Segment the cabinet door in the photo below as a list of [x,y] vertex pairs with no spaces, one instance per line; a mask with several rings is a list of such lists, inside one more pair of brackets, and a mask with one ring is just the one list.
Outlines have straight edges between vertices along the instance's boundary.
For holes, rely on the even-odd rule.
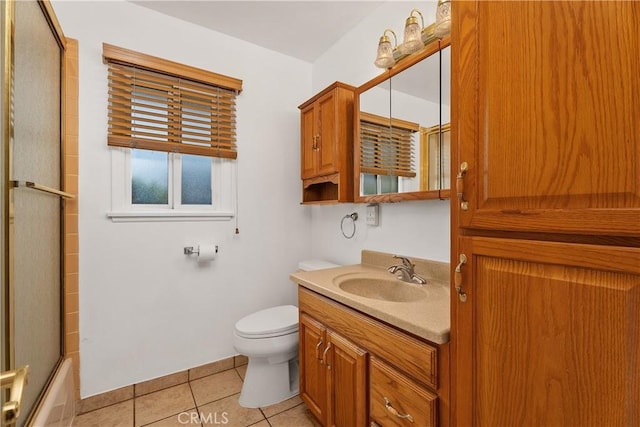
[[316,418],[326,425],[327,413],[327,375],[322,356],[326,343],[325,332],[325,328],[322,324],[305,314],[301,312],[299,326],[299,372],[300,376],[299,387],[300,395]]
[[454,295],[453,321],[457,347],[455,351],[456,413],[457,426],[607,426],[640,425],[640,258],[640,249],[477,237],[459,239],[459,249],[468,259],[454,279],[466,296],[465,303]]
[[337,161],[336,150],[338,142],[336,132],[336,94],[334,90],[316,101],[315,106],[317,113],[317,124],[319,131],[318,147],[317,154],[317,175],[325,175],[333,173],[337,171]]
[[328,406],[329,410],[328,426],[335,427],[364,427],[367,423],[366,386],[367,352],[336,333],[329,330],[328,335],[329,357],[326,361],[326,368],[328,372],[329,380]]
[[318,134],[315,124],[316,123],[313,103],[301,111],[301,178],[306,179],[316,175],[316,160],[316,142],[318,138]]
[[452,174],[465,161],[469,168],[459,181],[458,190],[468,205],[467,211],[460,208],[461,226],[469,228],[640,236],[640,121],[638,117],[638,100],[640,96],[640,33],[638,29],[639,1],[563,1],[543,2],[480,1],[476,2],[453,2],[454,28],[452,34],[453,99],[454,151],[461,150],[454,160]]

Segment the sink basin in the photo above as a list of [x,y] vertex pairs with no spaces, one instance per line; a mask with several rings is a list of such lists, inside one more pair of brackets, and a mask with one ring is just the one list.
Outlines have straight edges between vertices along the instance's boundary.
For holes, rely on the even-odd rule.
[[334,283],[343,291],[358,296],[380,300],[394,302],[411,302],[426,298],[426,291],[414,285],[406,283],[393,277],[373,276],[358,274],[345,274],[334,279]]

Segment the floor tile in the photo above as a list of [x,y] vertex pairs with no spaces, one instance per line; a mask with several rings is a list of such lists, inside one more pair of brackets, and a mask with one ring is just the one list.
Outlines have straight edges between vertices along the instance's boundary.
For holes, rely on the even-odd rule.
[[199,379],[190,382],[195,400],[198,407],[214,401],[240,392],[242,388],[242,381],[234,368],[226,371]]
[[234,366],[237,367],[244,365],[246,365],[248,362],[248,357],[244,355],[236,355],[234,358]]
[[202,425],[200,416],[197,410],[193,409],[194,410],[180,412],[179,414],[175,414],[169,417],[155,422],[147,425],[144,427],[196,427]]
[[271,426],[267,420],[264,420],[250,426],[251,427],[271,427]]
[[147,381],[134,385],[135,396],[140,396],[177,385],[185,383],[188,381],[188,373],[186,370],[180,372]]
[[195,408],[195,403],[190,388],[188,384],[182,384],[135,398],[135,421],[136,427],[148,424]]
[[258,408],[244,408],[238,404],[239,394],[235,394],[226,398],[198,407],[204,425],[210,425],[223,424],[229,427],[243,427],[251,425],[266,419]]
[[267,418],[269,418],[279,413],[283,412],[296,406],[302,403],[302,400],[299,395],[298,395],[279,403],[265,407],[261,408],[262,411]]
[[243,365],[235,368],[238,373],[242,379],[244,381],[247,369],[247,365]]
[[76,409],[77,413],[81,414],[105,407],[131,399],[134,397],[134,386],[127,386],[121,388],[80,400],[77,404],[77,408]]
[[267,419],[272,427],[322,427],[307,408],[305,404],[300,404],[300,405]]
[[132,427],[134,423],[134,413],[133,409],[134,405],[133,400],[128,400],[126,401],[83,414],[75,417],[73,424],[74,427],[98,427],[113,426]]
[[229,358],[225,359],[203,365],[195,368],[189,369],[189,380],[193,380],[221,372],[226,370],[231,369],[235,366],[235,360],[234,356]]

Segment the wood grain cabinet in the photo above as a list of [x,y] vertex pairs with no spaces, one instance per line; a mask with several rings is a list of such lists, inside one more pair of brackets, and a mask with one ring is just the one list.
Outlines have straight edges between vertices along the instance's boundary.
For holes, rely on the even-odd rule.
[[303,203],[353,202],[353,113],[354,87],[338,82],[336,82],[299,106],[301,114],[301,175],[303,191]]
[[300,393],[311,411],[324,426],[365,426],[367,352],[306,314],[301,314],[300,319],[300,362],[301,370]]
[[473,1],[452,3],[452,169],[457,168],[456,197],[452,197],[452,380],[453,424],[460,426],[640,426],[640,155],[640,124],[637,103],[640,96],[640,79],[637,73],[640,34],[638,30],[639,2],[534,2]]
[[370,397],[370,417],[372,425],[387,426],[437,426],[436,418],[437,410],[438,396],[402,373],[380,360],[372,357],[370,365],[370,379],[369,383]]
[[448,344],[436,345],[412,336],[309,290],[299,287],[300,326],[299,331],[300,395],[311,411],[324,426],[357,427],[373,425],[386,426],[447,426],[449,422],[448,411],[449,392],[448,371]]

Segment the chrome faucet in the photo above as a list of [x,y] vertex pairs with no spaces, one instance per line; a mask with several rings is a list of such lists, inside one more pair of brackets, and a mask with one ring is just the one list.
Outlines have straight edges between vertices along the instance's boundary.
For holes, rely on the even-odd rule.
[[414,270],[415,266],[408,258],[401,256],[394,255],[394,258],[402,260],[402,264],[389,267],[388,271],[393,274],[399,273],[395,276],[400,280],[411,283],[415,283],[423,285],[427,283],[426,279],[417,274]]

